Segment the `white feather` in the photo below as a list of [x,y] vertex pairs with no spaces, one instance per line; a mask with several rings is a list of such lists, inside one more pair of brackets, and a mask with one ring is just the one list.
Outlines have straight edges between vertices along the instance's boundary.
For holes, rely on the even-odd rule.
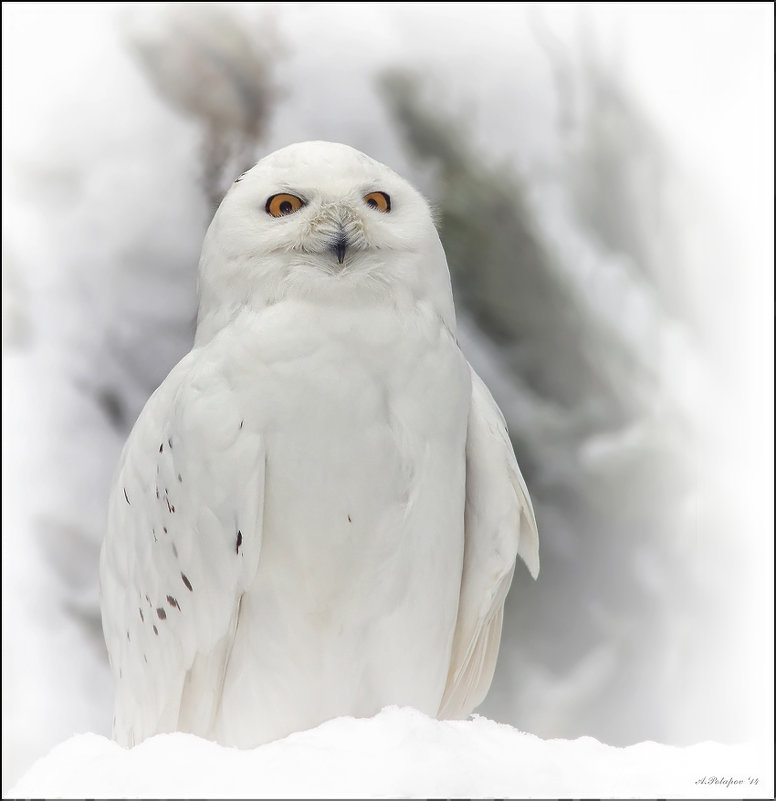
[[504,602],[513,577],[516,557],[520,555],[535,579],[539,572],[538,534],[532,505],[509,439],[504,419],[486,386],[472,369],[472,400],[469,418],[466,451],[465,549],[459,609],[449,675],[439,715],[446,718],[466,717],[485,697],[491,684],[500,642]]

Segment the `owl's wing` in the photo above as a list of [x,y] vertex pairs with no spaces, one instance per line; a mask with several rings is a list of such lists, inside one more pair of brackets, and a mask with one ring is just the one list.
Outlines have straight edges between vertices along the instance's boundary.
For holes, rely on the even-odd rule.
[[458,718],[467,716],[485,697],[492,681],[500,643],[504,602],[511,583],[517,555],[522,558],[534,579],[539,572],[538,534],[531,502],[511,445],[503,416],[487,388],[472,369],[472,402],[469,416],[466,452],[466,483],[464,559],[458,615],[447,682],[439,713],[439,718]]
[[217,713],[221,693],[211,689],[222,684],[239,615],[241,595],[257,572],[262,535],[265,470],[265,454],[261,434],[249,418],[251,412],[240,408],[226,378],[195,350],[181,361],[146,404],[122,452],[109,503],[108,520],[100,567],[103,628],[117,690],[114,736],[123,745],[132,745],[158,732],[182,729],[206,736]]

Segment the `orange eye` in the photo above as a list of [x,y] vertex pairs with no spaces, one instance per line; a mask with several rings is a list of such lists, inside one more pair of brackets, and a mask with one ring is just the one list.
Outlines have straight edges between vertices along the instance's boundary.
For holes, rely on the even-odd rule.
[[267,201],[265,208],[266,212],[274,217],[280,217],[289,215],[297,211],[305,205],[304,201],[298,197],[287,193],[282,193],[271,196]]
[[364,198],[364,202],[371,208],[381,212],[390,212],[391,206],[390,196],[386,193],[378,191],[367,194]]

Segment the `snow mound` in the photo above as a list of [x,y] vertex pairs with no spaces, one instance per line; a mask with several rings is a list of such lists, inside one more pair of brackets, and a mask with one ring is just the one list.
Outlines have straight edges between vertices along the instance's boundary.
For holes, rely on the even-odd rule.
[[339,718],[250,751],[224,747],[185,733],[157,735],[129,751],[96,734],[75,735],[38,761],[8,794],[12,797],[228,797],[232,798],[259,797],[611,797],[752,798],[773,797],[773,745],[725,745],[707,743],[681,748],[646,742],[624,748],[609,747],[588,736],[575,740],[544,740],[479,716],[469,721],[436,721],[412,709],[388,707],[372,719]]

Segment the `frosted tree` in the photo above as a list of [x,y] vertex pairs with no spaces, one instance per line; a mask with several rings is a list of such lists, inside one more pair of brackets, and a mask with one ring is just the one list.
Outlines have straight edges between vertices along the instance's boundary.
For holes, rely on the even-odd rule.
[[284,55],[271,15],[266,13],[259,19],[253,19],[216,4],[193,4],[181,3],[153,10],[148,19],[136,12],[128,23],[129,41],[152,84],[172,107],[194,120],[201,130],[202,146],[203,185],[212,209],[216,208],[234,177],[255,163],[257,147],[265,133],[278,92],[275,82],[274,63]]

